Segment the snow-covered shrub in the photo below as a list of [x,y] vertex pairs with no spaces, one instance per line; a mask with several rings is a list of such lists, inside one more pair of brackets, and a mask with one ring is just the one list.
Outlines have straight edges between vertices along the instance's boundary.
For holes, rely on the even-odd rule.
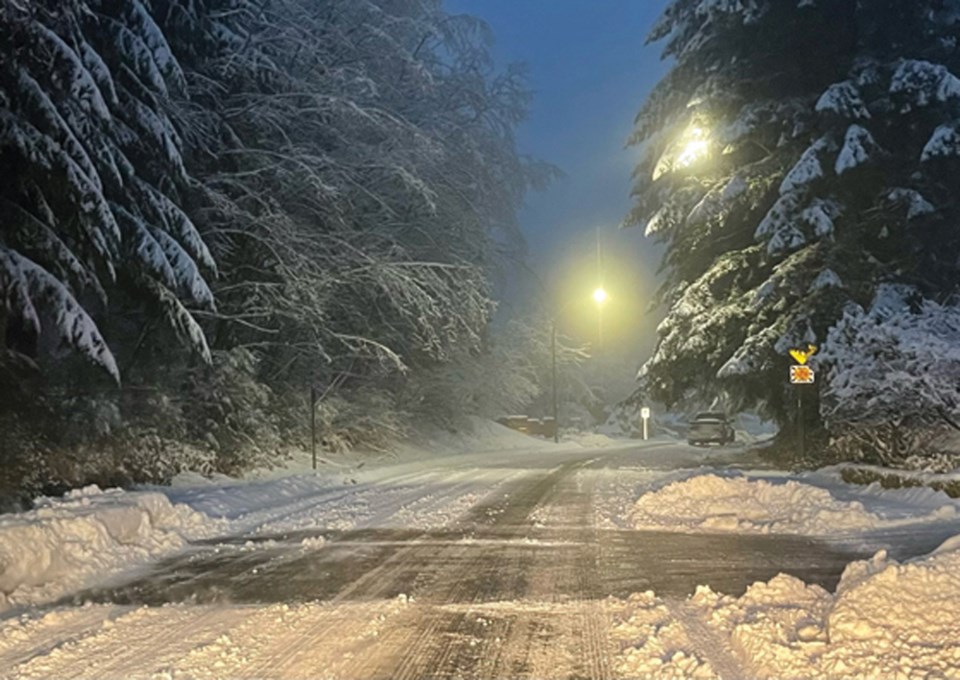
[[830,331],[818,361],[826,367],[821,403],[821,413],[833,439],[833,447],[857,458],[874,456],[884,462],[899,460],[911,455],[930,452],[945,428],[957,427],[960,411],[960,308],[920,298],[916,290],[903,286],[883,285],[868,312],[851,303],[840,320]]
[[385,389],[365,388],[332,394],[319,401],[316,407],[317,446],[327,451],[342,452],[353,449],[384,450],[408,434],[410,425],[409,413],[399,409],[395,396]]
[[281,442],[272,390],[257,378],[257,358],[248,350],[238,348],[228,351],[214,351],[212,365],[198,367],[187,375],[191,388],[186,392],[183,413],[188,439],[200,443],[216,453],[216,470],[225,473],[235,473],[277,460]]

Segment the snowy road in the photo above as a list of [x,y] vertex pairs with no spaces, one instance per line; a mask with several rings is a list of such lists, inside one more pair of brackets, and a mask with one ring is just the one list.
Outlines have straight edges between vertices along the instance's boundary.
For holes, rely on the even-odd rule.
[[[89,590],[0,628],[0,674],[5,678],[607,678],[631,676],[620,652],[632,642],[617,627],[637,612],[630,594],[653,590],[660,599],[642,611],[659,613],[700,656],[687,668],[693,676],[747,677],[728,645],[686,599],[700,584],[737,597],[754,581],[766,581],[783,572],[832,590],[848,562],[873,553],[802,537],[633,531],[617,523],[627,507],[622,485],[669,478],[704,462],[704,454],[676,444],[654,443],[616,450],[454,457],[431,469],[406,470],[369,484],[331,489],[237,520],[248,529],[242,534],[204,541],[121,584]],[[914,539],[905,550],[918,555],[935,547],[944,537],[934,532]]]

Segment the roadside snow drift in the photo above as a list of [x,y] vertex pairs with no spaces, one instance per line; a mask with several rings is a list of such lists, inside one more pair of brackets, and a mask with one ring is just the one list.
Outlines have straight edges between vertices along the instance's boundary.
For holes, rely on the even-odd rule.
[[888,559],[883,550],[871,560],[855,562],[847,566],[835,595],[782,573],[767,583],[755,583],[740,599],[721,595],[701,586],[690,602],[721,635],[729,638],[731,647],[751,677],[801,678],[822,677],[921,677],[960,678],[960,541],[952,539],[933,554],[904,563]]
[[917,517],[893,519],[868,511],[860,501],[840,501],[826,489],[794,480],[774,483],[765,480],[704,474],[672,483],[658,490],[641,495],[630,512],[630,521],[633,528],[684,531],[797,534],[810,535],[837,535],[910,523],[954,519],[957,515],[956,506],[950,502]]
[[146,560],[182,548],[188,540],[213,534],[220,524],[184,505],[172,504],[164,494],[152,492],[128,493],[118,489],[101,491],[96,485],[69,492],[62,499],[41,498],[33,511],[0,517],[0,611],[14,605],[34,603],[54,598],[83,585],[91,576]]

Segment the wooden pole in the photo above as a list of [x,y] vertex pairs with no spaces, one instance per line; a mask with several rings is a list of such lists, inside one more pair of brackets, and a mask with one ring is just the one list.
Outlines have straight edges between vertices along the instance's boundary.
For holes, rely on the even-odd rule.
[[799,444],[800,456],[801,460],[805,459],[805,427],[803,409],[803,386],[798,384],[796,387],[797,391],[797,412],[798,424]]
[[310,395],[310,418],[311,440],[312,470],[317,470],[316,440],[316,404],[317,398],[315,386],[311,386]]
[[556,320],[554,319],[551,325],[551,340],[552,362],[552,395],[554,430],[554,438],[555,444],[559,442],[558,398],[557,375],[557,350],[556,345],[557,341]]

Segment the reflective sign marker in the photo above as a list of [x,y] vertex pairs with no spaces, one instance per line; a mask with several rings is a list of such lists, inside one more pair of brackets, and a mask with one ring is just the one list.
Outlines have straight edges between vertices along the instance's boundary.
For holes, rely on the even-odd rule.
[[794,365],[790,367],[790,380],[791,384],[813,384],[815,381],[815,372],[811,367],[803,365]]

